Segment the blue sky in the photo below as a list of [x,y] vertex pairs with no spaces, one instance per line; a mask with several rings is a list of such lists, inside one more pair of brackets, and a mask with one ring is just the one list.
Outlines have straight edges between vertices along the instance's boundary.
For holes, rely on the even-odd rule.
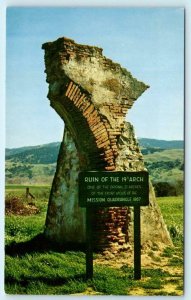
[[103,54],[114,61],[119,63],[130,71],[133,76],[151,86],[137,101],[126,118],[134,124],[136,136],[161,139],[183,139],[184,80],[184,10],[180,8],[70,8],[7,8],[7,35],[6,100],[6,147],[10,148],[31,145],[42,144],[61,140],[63,133],[63,122],[56,113],[49,105],[49,101],[46,97],[48,90],[44,68],[44,53],[40,46],[45,42],[53,41],[60,37],[65,36],[73,39],[79,43],[99,46],[103,48]]

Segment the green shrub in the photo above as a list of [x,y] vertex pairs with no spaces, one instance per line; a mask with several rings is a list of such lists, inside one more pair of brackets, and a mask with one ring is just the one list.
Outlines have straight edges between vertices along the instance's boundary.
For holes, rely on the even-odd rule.
[[161,289],[163,287],[162,280],[159,278],[153,278],[151,279],[146,282],[141,284],[142,287],[146,289]]
[[166,247],[163,251],[162,256],[165,257],[173,257],[174,249],[170,247]]
[[172,257],[169,262],[171,266],[182,266],[183,264],[183,259],[179,257]]

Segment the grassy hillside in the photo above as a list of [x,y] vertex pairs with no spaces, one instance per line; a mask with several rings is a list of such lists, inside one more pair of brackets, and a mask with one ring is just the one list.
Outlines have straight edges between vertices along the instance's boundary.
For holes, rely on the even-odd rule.
[[55,171],[56,167],[56,163],[50,164],[33,164],[17,162],[17,163],[10,161],[6,161],[6,168],[5,172],[6,178],[6,184],[51,184]]
[[5,172],[6,178],[6,183],[9,184],[51,184],[55,172],[56,166],[57,158],[59,151],[60,146],[60,142],[56,142],[48,144],[29,147],[24,147],[13,149],[6,149],[6,168]]
[[[12,184],[51,184],[55,171],[58,153],[59,152],[60,142],[30,147],[25,147],[14,149],[6,149],[6,184]],[[183,141],[166,141],[142,138],[138,140],[144,157],[146,168],[147,166],[152,182],[166,182],[175,183],[178,181],[183,181]]]
[[151,153],[144,155],[145,164],[149,171],[152,180],[154,181],[158,181],[173,182],[179,180],[183,180],[183,173],[184,165],[183,158],[184,152],[183,154],[183,149],[170,149],[168,150],[159,151],[152,153]]
[[154,139],[144,138],[139,138],[138,141],[139,141],[139,145],[143,148],[153,148],[170,149],[183,149],[184,147],[184,142],[180,140],[174,140],[170,141]]
[[9,161],[17,163],[20,162],[27,164],[51,164],[56,162],[60,146],[59,142],[55,143],[54,143],[32,147],[24,147],[16,149],[7,149],[6,152],[6,160]]

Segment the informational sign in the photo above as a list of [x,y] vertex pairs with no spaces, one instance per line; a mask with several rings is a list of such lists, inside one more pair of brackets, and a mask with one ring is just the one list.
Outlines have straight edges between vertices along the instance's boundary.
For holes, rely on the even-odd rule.
[[112,172],[100,171],[102,172],[94,171],[79,172],[79,207],[86,207],[86,247],[87,245],[86,254],[86,278],[88,280],[93,278],[93,254],[92,231],[92,218],[93,210],[97,207],[107,207],[130,206],[134,206],[134,279],[138,280],[141,279],[141,254],[140,231],[140,206],[145,206],[149,204],[149,179],[148,172],[143,171],[139,172]]
[[145,206],[149,204],[149,187],[148,172],[143,171],[139,172],[109,172],[103,171],[101,172],[94,171],[90,172],[80,172],[79,177],[79,205],[82,207],[93,207],[132,206]]

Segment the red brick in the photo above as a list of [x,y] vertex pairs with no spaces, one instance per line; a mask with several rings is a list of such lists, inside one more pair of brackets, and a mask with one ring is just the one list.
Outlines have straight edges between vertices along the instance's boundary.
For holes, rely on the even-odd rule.
[[83,111],[89,107],[91,103],[89,102],[84,102],[86,103],[82,102],[80,106],[78,107],[80,111]]
[[101,129],[105,129],[106,130],[103,124],[101,123],[103,122],[98,122],[98,124],[94,126],[91,127],[92,132],[95,133],[101,130]]
[[108,162],[109,163],[113,163],[114,164],[113,158],[111,159],[105,158],[104,160]]
[[67,90],[65,94],[65,96],[68,96],[68,94],[73,85],[73,82],[71,80],[68,86]]
[[83,94],[80,92],[78,93],[77,93],[73,99],[74,104],[76,105],[78,101]]
[[115,166],[109,166],[105,167],[105,170],[111,171],[115,170]]
[[113,130],[112,135],[121,135],[121,131],[114,131]]
[[94,105],[92,103],[83,113],[83,114],[85,117],[89,115],[94,109]]
[[83,101],[86,97],[85,94],[82,94],[82,95],[78,100],[75,105],[76,105],[77,108]]
[[110,144],[110,141],[108,140],[104,142],[98,146],[98,148],[102,148]]
[[116,143],[117,141],[117,139],[116,138],[112,138],[111,140],[110,138],[111,142],[112,142]]
[[98,115],[98,113],[96,109],[92,112],[91,112],[87,119],[89,123],[92,119],[93,121]]
[[94,133],[94,137],[95,135],[96,139],[100,139],[98,137],[101,135],[103,135],[103,132],[108,138],[108,135],[106,129],[104,127],[100,127],[100,129],[97,129]]
[[98,144],[98,145],[108,140],[108,136],[106,135],[102,135],[104,136],[100,136],[99,139],[96,139],[96,144]]
[[76,87],[76,86],[73,82],[73,85],[70,90],[67,96],[69,99],[71,95]]
[[77,85],[76,85],[75,89],[73,91],[69,97],[71,101],[72,100],[74,96],[77,92],[79,89]]
[[100,121],[100,119],[97,119],[97,117],[90,119],[90,117],[88,117],[87,120],[91,130],[92,130],[93,127],[97,125],[98,125],[98,124]]
[[77,91],[72,99],[75,104],[76,102],[79,98],[81,96],[81,92],[79,88],[78,87],[78,91]]
[[113,153],[112,149],[111,148],[107,150],[104,152],[107,154]]

